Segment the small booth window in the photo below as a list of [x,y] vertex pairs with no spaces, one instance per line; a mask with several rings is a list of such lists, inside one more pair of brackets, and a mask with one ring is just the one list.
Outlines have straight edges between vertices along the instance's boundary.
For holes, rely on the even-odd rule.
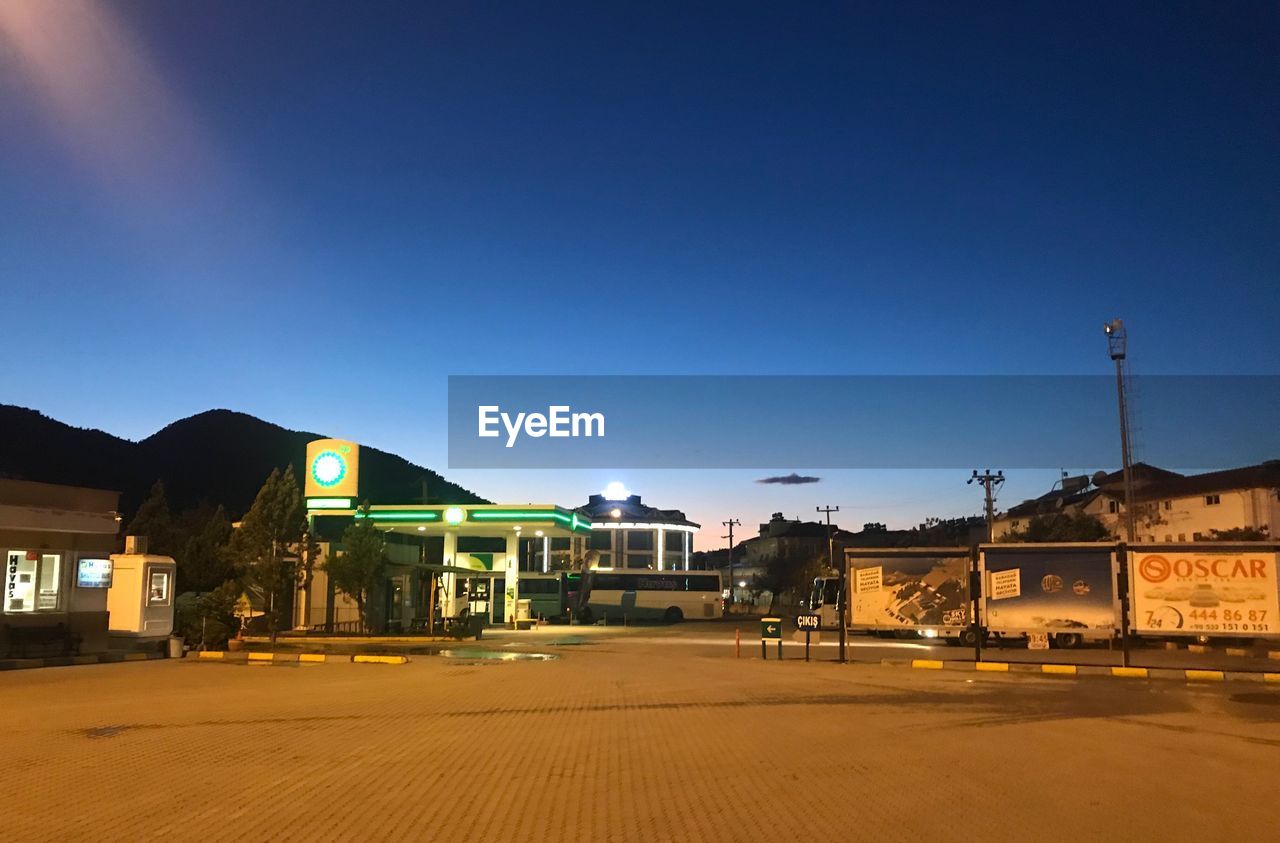
[[149,583],[147,605],[152,606],[169,606],[170,598],[171,573],[167,571],[153,571],[149,575]]
[[33,551],[11,551],[6,555],[5,576],[4,611],[12,612],[56,611],[59,607],[61,579],[61,555],[54,553],[40,553]]

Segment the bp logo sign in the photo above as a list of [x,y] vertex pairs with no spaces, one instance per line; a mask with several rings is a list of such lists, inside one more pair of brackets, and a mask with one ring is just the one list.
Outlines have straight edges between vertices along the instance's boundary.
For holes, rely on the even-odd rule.
[[308,498],[340,499],[346,497],[355,497],[358,492],[359,458],[359,447],[356,443],[332,439],[321,439],[308,443],[306,455],[305,494]]
[[311,465],[312,480],[320,486],[327,489],[338,485],[344,480],[347,474],[347,464],[345,458],[334,450],[325,450],[314,458]]

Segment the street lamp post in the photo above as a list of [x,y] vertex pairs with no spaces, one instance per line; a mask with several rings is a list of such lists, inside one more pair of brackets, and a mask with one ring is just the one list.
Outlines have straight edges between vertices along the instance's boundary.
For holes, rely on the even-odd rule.
[[1103,326],[1107,337],[1110,357],[1115,363],[1122,456],[1125,538],[1131,545],[1135,540],[1135,504],[1133,490],[1130,439],[1127,411],[1126,388],[1123,365],[1127,355],[1127,333],[1121,319],[1117,318]]

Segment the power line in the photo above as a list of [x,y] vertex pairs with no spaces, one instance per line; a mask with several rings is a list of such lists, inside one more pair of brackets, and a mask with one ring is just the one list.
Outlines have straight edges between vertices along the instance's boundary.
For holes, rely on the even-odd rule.
[[728,527],[729,555],[729,575],[730,579],[729,598],[729,605],[732,606],[735,601],[735,582],[734,549],[733,534],[734,526],[740,526],[742,522],[733,517],[721,524]]
[[993,533],[996,497],[995,492],[1005,481],[1002,471],[998,471],[993,475],[988,468],[981,476],[975,468],[971,477],[967,480],[967,484],[979,483],[984,489],[984,510],[987,529],[987,542],[993,541]]

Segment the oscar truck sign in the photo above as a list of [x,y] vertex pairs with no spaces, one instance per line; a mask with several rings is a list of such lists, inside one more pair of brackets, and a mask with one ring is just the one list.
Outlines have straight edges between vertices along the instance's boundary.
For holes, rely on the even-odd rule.
[[1157,552],[1135,551],[1131,570],[1134,630],[1141,633],[1172,634],[1209,634],[1249,637],[1280,634],[1280,604],[1277,597],[1277,552],[1217,551],[1207,549],[1193,552]]

